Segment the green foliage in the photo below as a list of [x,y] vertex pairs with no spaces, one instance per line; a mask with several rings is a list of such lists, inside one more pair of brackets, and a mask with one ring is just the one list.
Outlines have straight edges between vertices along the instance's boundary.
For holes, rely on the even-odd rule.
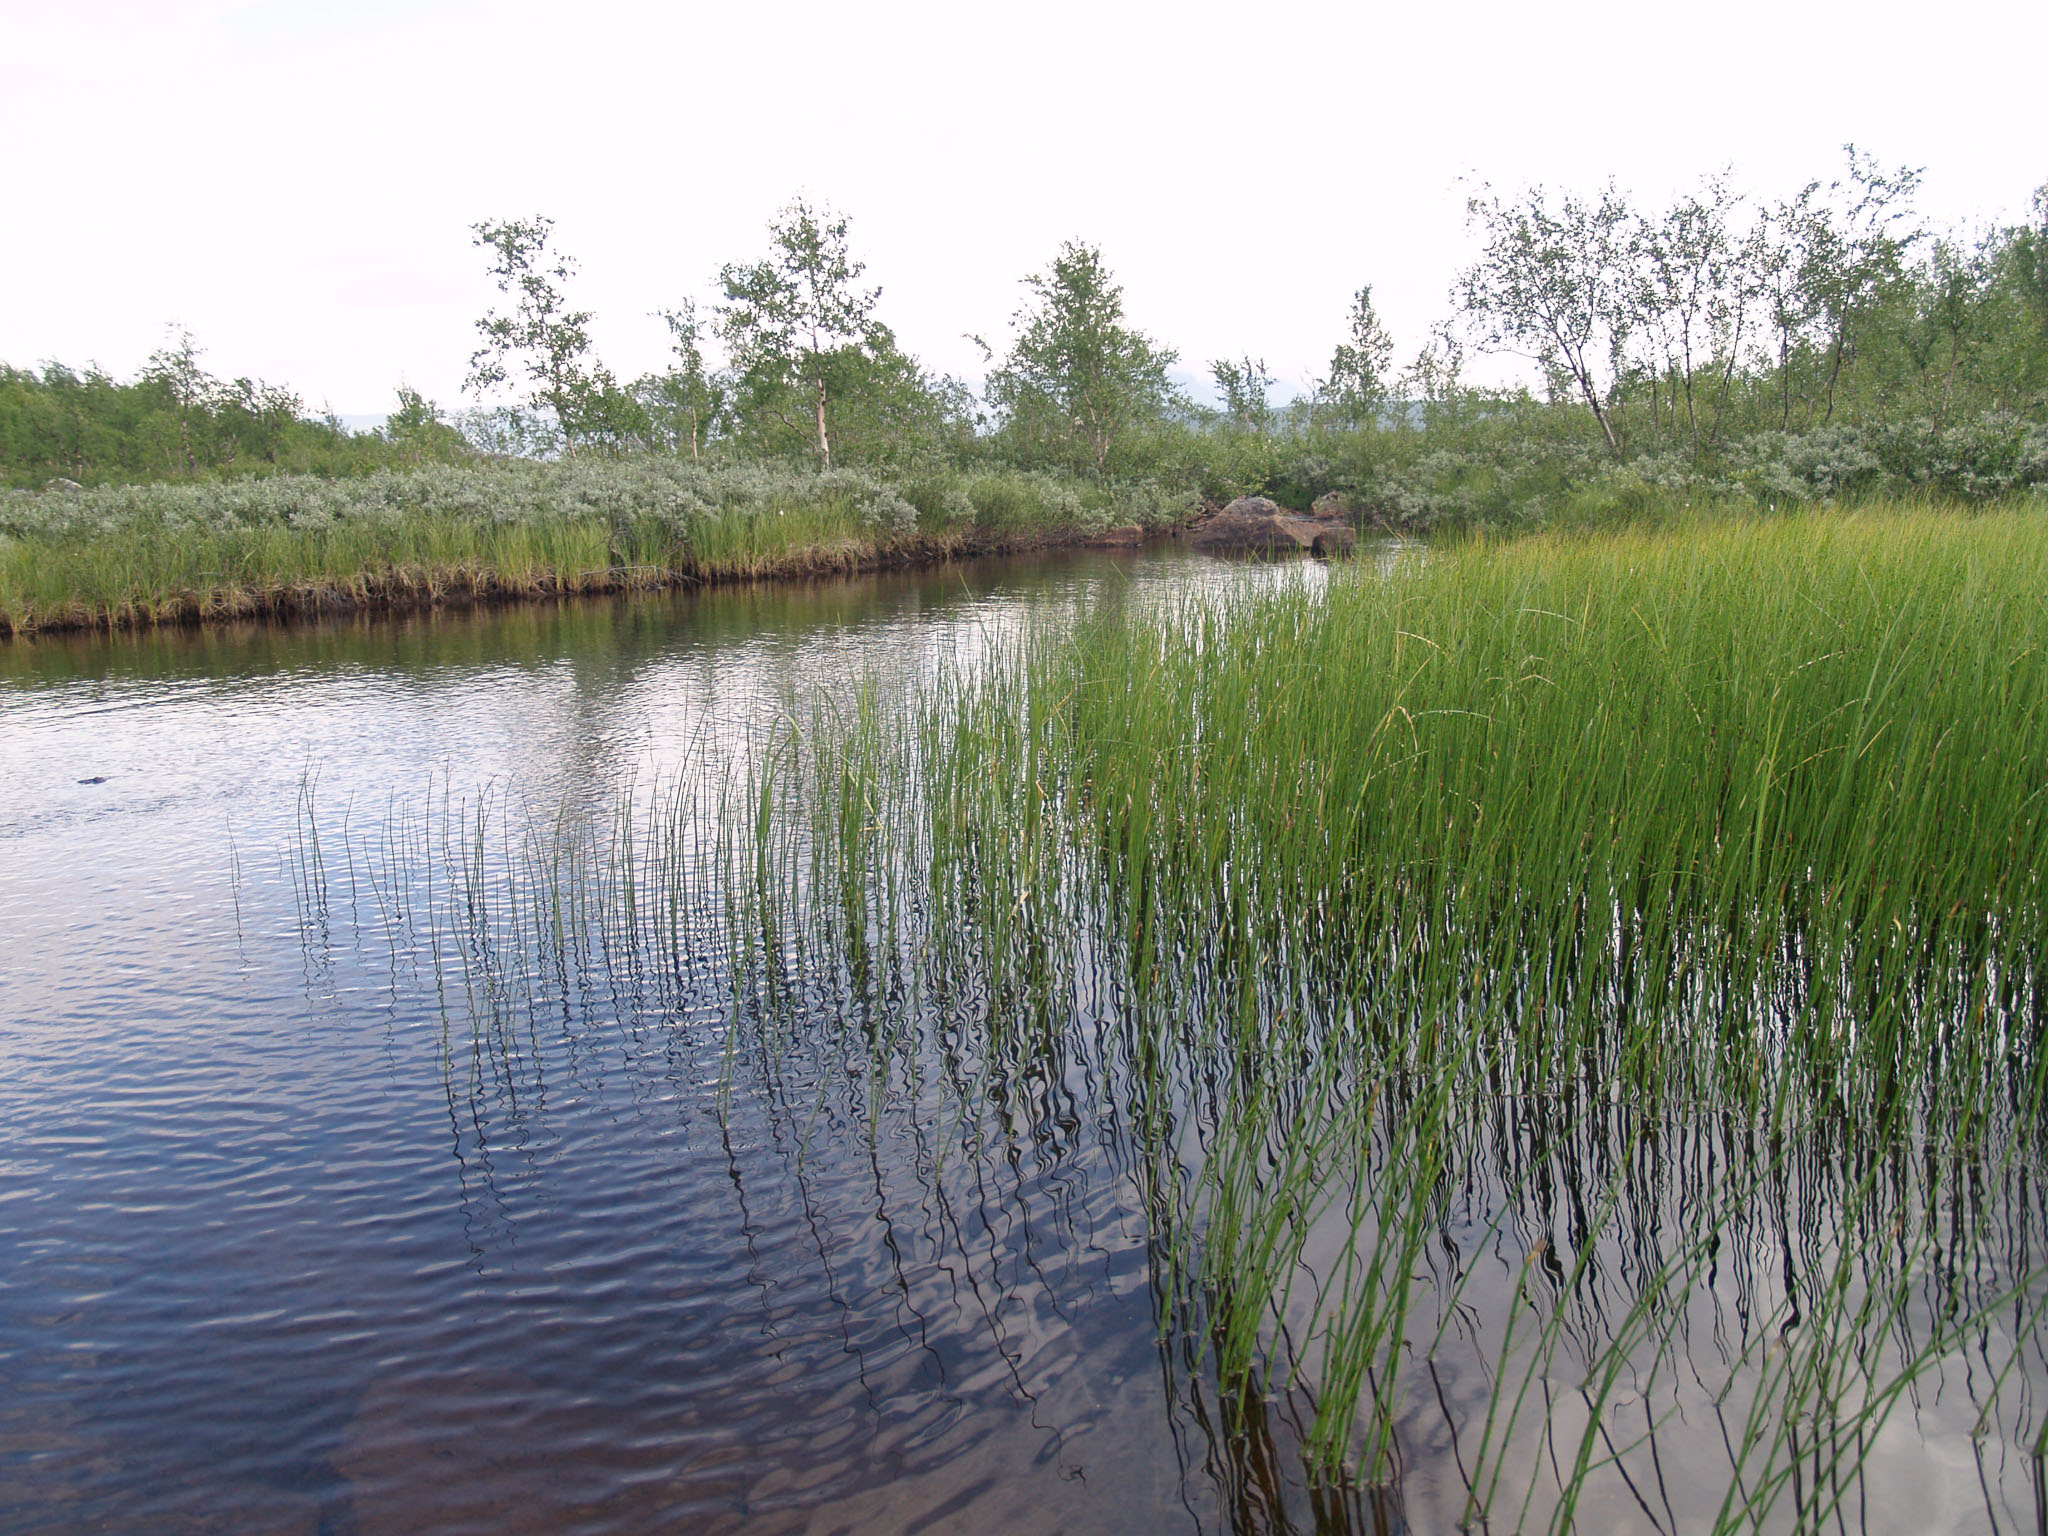
[[160,622],[339,604],[432,601],[447,595],[534,594],[669,585],[682,581],[851,569],[894,556],[1017,547],[1084,536],[1121,523],[1157,528],[1185,516],[1187,503],[1151,485],[1086,484],[1015,471],[930,469],[909,480],[845,466],[826,471],[801,461],[690,461],[670,455],[584,456],[545,462],[515,460],[373,473],[352,478],[289,476],[206,484],[159,483],[40,493],[0,491],[0,633],[90,625]]
[[[1473,200],[1487,247],[1458,285],[1462,325],[1438,328],[1378,413],[1335,408],[1329,381],[1309,403],[1255,424],[1243,409],[1208,419],[1156,420],[1116,445],[1114,472],[1187,487],[1211,502],[1254,491],[1303,509],[1318,500],[1367,522],[1411,532],[1632,518],[1669,502],[1762,508],[1899,494],[1981,501],[2041,491],[2048,391],[2048,188],[2036,195],[2029,224],[1960,237],[1925,238],[1909,216],[1915,173],[1883,170],[1851,149],[1845,174],[1771,207],[1753,207],[1721,177],[1710,177],[1660,212],[1637,212],[1611,185],[1592,197],[1528,192]],[[1539,359],[1551,375],[1547,400],[1462,383],[1463,339]],[[1381,377],[1386,355],[1364,292],[1337,362]]]
[[975,431],[973,404],[957,381],[929,375],[897,345],[893,332],[873,315],[881,290],[861,285],[864,265],[850,254],[847,219],[800,198],[785,208],[771,227],[771,254],[752,264],[728,264],[720,274],[724,299],[715,324],[731,359],[722,377],[705,379],[693,330],[686,344],[670,318],[682,367],[655,391],[663,401],[678,392],[698,402],[692,419],[741,454],[774,456],[808,452],[825,469],[837,464],[888,465],[958,456],[971,449]]
[[404,438],[351,433],[332,420],[307,420],[300,400],[288,390],[243,378],[221,381],[204,372],[199,350],[184,334],[155,356],[141,377],[124,384],[96,367],[80,371],[52,362],[39,372],[0,365],[0,485],[39,486],[56,477],[87,485],[158,479],[211,480],[283,474],[354,475],[397,464],[464,459],[472,451],[451,428]]
[[1388,402],[1394,342],[1373,307],[1369,284],[1356,291],[1348,318],[1347,337],[1334,350],[1328,374],[1314,391],[1317,407],[1352,427],[1374,425]]
[[[1553,377],[1552,400],[1574,396],[1617,456],[1669,453],[1680,446],[1704,467],[1737,438],[1757,433],[1930,418],[1938,428],[1978,413],[2048,416],[2048,310],[2035,225],[1988,230],[1973,237],[1929,235],[1911,212],[1918,172],[1884,169],[1850,145],[1843,175],[1773,205],[1753,206],[1716,175],[1656,215],[1635,213],[1611,186],[1595,200],[1565,196],[1554,211],[1541,188],[1510,201],[1491,196],[1472,205],[1488,241],[1483,257],[1459,279],[1458,297],[1468,335],[1483,349],[1519,351],[1544,363]],[[2037,196],[2033,218],[2048,228],[2047,199]]]
[[387,416],[382,429],[383,438],[399,449],[406,465],[416,467],[424,463],[455,461],[467,456],[468,444],[459,431],[448,423],[438,405],[408,385],[401,383],[397,389],[398,408]]
[[[1842,175],[1761,204],[1712,175],[1661,210],[1637,210],[1620,191],[1485,193],[1470,204],[1485,248],[1456,286],[1457,310],[1400,371],[1368,286],[1357,291],[1327,376],[1304,398],[1276,405],[1265,363],[1251,356],[1212,363],[1224,410],[1193,408],[1168,383],[1173,354],[1127,324],[1122,292],[1093,246],[1071,242],[1028,285],[1013,337],[978,402],[962,382],[927,373],[880,320],[844,218],[800,198],[777,216],[765,258],[725,267],[714,330],[729,358],[715,367],[694,300],[660,312],[673,348],[669,367],[623,387],[590,352],[588,317],[566,297],[575,263],[553,251],[545,218],[476,226],[510,310],[482,320],[472,388],[518,387],[517,403],[447,420],[408,390],[383,435],[351,436],[276,385],[211,379],[189,335],[177,334],[130,384],[96,371],[0,369],[0,479],[11,485],[307,472],[347,474],[489,454],[522,457],[658,454],[703,463],[808,455],[821,467],[859,467],[904,483],[986,473],[1079,474],[1104,487],[1150,485],[1176,502],[1260,492],[1299,509],[1319,501],[1369,523],[1411,532],[1623,517],[1664,497],[1749,507],[1921,492],[1975,501],[2027,493],[2043,485],[2038,432],[2048,424],[2048,186],[2021,223],[1964,234],[1925,231],[1911,212],[1917,172],[1883,169],[1851,147]],[[1473,388],[1463,378],[1466,344],[1531,356],[1547,371],[1548,395]]]
[[554,221],[539,216],[529,220],[483,221],[474,226],[474,244],[491,252],[490,274],[499,290],[514,297],[510,315],[492,311],[476,323],[484,342],[472,356],[465,389],[481,397],[523,380],[528,430],[573,456],[585,442],[612,445],[632,438],[641,424],[637,405],[603,366],[588,358],[590,312],[570,308],[564,290],[576,271],[574,258],[549,251]]
[[897,394],[915,368],[896,350],[892,334],[872,318],[881,290],[859,286],[865,266],[849,254],[846,220],[799,197],[785,208],[771,227],[771,254],[754,264],[728,264],[720,273],[725,302],[718,319],[738,382],[742,416],[762,438],[794,434],[829,468],[832,463],[834,404],[849,395]]
[[632,387],[635,398],[646,415],[650,447],[680,454],[687,443],[690,460],[698,462],[703,448],[724,424],[728,408],[725,388],[709,376],[702,348],[701,325],[693,299],[685,299],[679,308],[658,311],[670,334],[673,362],[663,374],[645,376]]
[[1022,462],[1088,468],[1100,479],[1109,471],[1111,456],[1127,432],[1160,419],[1175,399],[1165,371],[1178,355],[1125,324],[1122,288],[1114,282],[1097,248],[1068,241],[1047,272],[1024,279],[1032,297],[1016,317],[1017,334],[1005,359],[989,376],[987,398],[1002,417],[1002,446]]
[[1240,361],[1221,359],[1211,361],[1210,372],[1222,397],[1225,422],[1238,430],[1263,433],[1271,429],[1275,414],[1269,399],[1272,378],[1263,359],[1255,360],[1247,356]]
[[1856,334],[1876,317],[1890,291],[1905,278],[1905,254],[1917,235],[1901,228],[1922,173],[1904,167],[1887,175],[1873,159],[1846,145],[1847,175],[1830,185],[1830,200],[1814,201],[1812,186],[1798,199],[1790,219],[1796,242],[1796,289],[1802,305],[1798,315],[1812,330],[1826,362],[1826,408],[1822,422],[1832,421],[1837,389]]
[[1468,201],[1468,215],[1486,243],[1478,260],[1458,277],[1455,297],[1479,344],[1486,350],[1513,352],[1540,364],[1550,381],[1553,399],[1575,392],[1590,409],[1611,449],[1621,447],[1606,407],[1612,371],[1632,322],[1628,274],[1631,216],[1625,201],[1610,182],[1591,200],[1564,193],[1553,208],[1548,192],[1538,185],[1507,201],[1489,191]]

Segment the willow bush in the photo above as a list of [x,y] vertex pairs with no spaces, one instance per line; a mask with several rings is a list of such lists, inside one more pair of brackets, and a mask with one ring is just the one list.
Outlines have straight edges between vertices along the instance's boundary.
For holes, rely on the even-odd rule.
[[912,479],[775,461],[706,463],[646,456],[434,466],[341,479],[287,476],[204,483],[159,483],[0,494],[0,631],[157,621],[340,603],[605,590],[686,581],[848,569],[893,557],[1082,537],[1121,522],[1156,527],[1184,516],[1189,504],[1148,484],[1077,487],[1040,473],[936,469]]

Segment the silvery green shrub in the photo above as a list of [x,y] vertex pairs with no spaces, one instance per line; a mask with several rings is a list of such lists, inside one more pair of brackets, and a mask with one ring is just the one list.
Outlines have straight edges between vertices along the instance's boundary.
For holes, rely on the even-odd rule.
[[[770,517],[801,509],[834,510],[879,533],[898,535],[916,532],[919,512],[902,482],[867,470],[760,460],[704,463],[650,456],[427,466],[344,479],[291,475],[221,482],[128,484],[60,492],[0,491],[0,536],[75,540],[148,529],[171,537],[265,527],[316,529],[391,525],[417,515],[504,527],[596,519],[617,532],[659,530],[680,541],[707,522],[727,518]],[[1150,484],[1101,489],[1086,497],[1071,484],[1041,473],[945,471],[931,489],[948,519],[1035,522],[1086,527],[1121,520],[1157,524],[1185,511],[1185,500]]]

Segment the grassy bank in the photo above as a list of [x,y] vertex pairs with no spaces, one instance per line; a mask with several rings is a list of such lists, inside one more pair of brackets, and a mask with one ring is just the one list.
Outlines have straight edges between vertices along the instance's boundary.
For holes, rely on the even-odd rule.
[[1342,507],[1363,522],[1410,534],[1600,523],[1646,508],[1706,503],[1767,509],[1903,498],[1977,504],[2048,494],[2048,427],[1997,411],[1941,426],[1923,419],[1745,432],[1695,456],[1651,439],[1613,452],[1582,414],[1525,398],[1473,396],[1411,408],[1402,421],[1374,430],[1307,424],[1295,430],[1260,432],[1229,426],[1155,428],[1127,443],[1123,472],[1189,488],[1212,500],[1255,491],[1299,508],[1318,501]]
[[1123,468],[1106,482],[1059,467],[1017,468],[993,454],[935,455],[926,466],[819,471],[807,462],[722,458],[699,464],[666,454],[587,455],[570,461],[478,460],[334,477],[282,473],[236,479],[0,491],[0,634],[606,591],[723,580],[822,574],[1086,540],[1114,527],[1163,528],[1201,504],[1257,492],[1299,509],[1315,504],[1367,527],[1420,536],[1681,523],[1707,507],[1732,516],[1903,496],[1986,504],[2040,496],[2048,474],[2048,436],[2006,417],[1953,428],[1839,429],[1742,441],[1707,466],[1651,455],[1617,459],[1588,438],[1571,416],[1546,407],[1494,402],[1410,430],[1267,433],[1165,427],[1133,438]]
[[292,476],[206,484],[157,484],[0,495],[0,634],[197,621],[255,614],[605,591],[757,577],[817,574],[1088,539],[1120,524],[1156,529],[1184,517],[1188,504],[1147,485],[1108,488],[1022,472],[942,471],[896,476],[758,463],[700,468],[672,458],[425,468],[342,479]]

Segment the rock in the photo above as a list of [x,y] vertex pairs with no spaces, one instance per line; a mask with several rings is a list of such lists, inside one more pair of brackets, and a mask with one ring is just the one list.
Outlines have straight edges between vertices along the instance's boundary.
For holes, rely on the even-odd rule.
[[1330,522],[1311,539],[1310,552],[1321,559],[1349,555],[1354,551],[1357,537],[1354,529],[1341,522]]
[[1340,520],[1356,528],[1367,527],[1388,528],[1392,526],[1383,506],[1342,491],[1330,491],[1317,498],[1312,505],[1311,515],[1323,519]]
[[53,477],[47,481],[43,489],[47,492],[54,492],[77,493],[82,492],[84,488],[79,482],[63,477]]
[[1339,520],[1288,512],[1266,497],[1239,497],[1195,530],[1192,540],[1196,547],[1213,554],[1288,553],[1302,551],[1325,557],[1350,552],[1355,544],[1355,532]]

